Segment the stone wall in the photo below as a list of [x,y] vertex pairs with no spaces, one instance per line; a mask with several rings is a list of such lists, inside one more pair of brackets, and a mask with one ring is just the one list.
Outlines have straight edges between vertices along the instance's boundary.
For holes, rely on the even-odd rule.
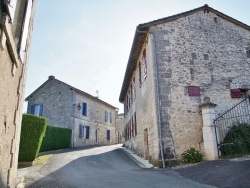
[[[0,29],[0,93],[1,96],[0,101],[0,149],[0,187],[14,187],[17,168],[19,147],[21,126],[22,112],[24,89],[26,78],[27,61],[29,56],[32,28],[33,30],[33,21],[35,8],[36,4],[36,0],[33,1],[33,5],[29,28],[25,58],[23,62],[21,62],[18,55],[17,47],[17,43],[19,36],[21,35],[17,35],[16,31],[19,30],[19,34],[22,26],[21,22],[23,17],[24,11],[23,9],[25,1],[24,0],[20,1],[17,1],[15,16],[13,24],[9,23],[9,17],[2,14],[2,10],[0,11],[1,15],[0,16],[1,20]],[[1,2],[1,6],[3,6],[2,1]]]
[[[160,89],[161,111],[164,151],[166,159],[180,159],[182,152],[190,147],[194,147],[200,149],[202,141],[202,120],[201,113],[198,106],[202,101],[205,96],[209,96],[212,102],[218,105],[215,110],[217,114],[224,111],[241,99],[232,99],[230,95],[230,89],[241,88],[249,88],[250,79],[249,75],[250,67],[250,60],[246,52],[250,45],[250,32],[241,27],[218,16],[211,12],[200,11],[191,15],[180,18],[174,21],[152,27],[149,29],[155,32],[156,38],[156,48],[159,65]],[[188,93],[188,86],[199,86],[201,90],[199,97],[190,97]]]
[[[150,35],[148,35],[140,55],[137,62],[137,66],[132,76],[130,85],[133,84],[133,78],[135,78],[135,84],[136,98],[130,106],[129,110],[125,116],[125,126],[136,112],[137,130],[137,135],[126,141],[125,145],[132,149],[136,151],[137,154],[146,158],[151,157],[149,158],[159,159],[159,138],[157,122],[157,110],[156,106],[157,102],[156,97],[155,79],[154,73],[155,67],[153,63],[153,59],[152,48],[153,47],[152,42],[150,39]],[[147,74],[146,78],[143,77],[142,60],[143,49],[146,49]],[[148,134],[147,133],[148,141],[148,156],[146,156],[146,151],[147,149],[144,140],[144,131],[147,130]],[[142,82],[141,86],[139,83],[139,63],[141,62]],[[130,93],[127,91],[127,95]]]

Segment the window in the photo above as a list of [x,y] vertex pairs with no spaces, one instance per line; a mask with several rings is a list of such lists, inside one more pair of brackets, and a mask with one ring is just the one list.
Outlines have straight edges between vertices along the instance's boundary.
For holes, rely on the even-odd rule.
[[132,105],[133,102],[133,85],[131,83],[130,96],[131,100],[130,101]]
[[110,113],[110,123],[112,123],[112,113]]
[[136,111],[134,114],[134,119],[135,133],[135,137],[137,134],[137,126],[136,115]]
[[29,25],[30,21],[31,13],[32,8],[33,0],[27,0],[26,2],[25,15],[23,23],[21,39],[20,40],[20,45],[19,54],[22,62],[24,62],[24,60],[26,52],[26,46],[28,35],[29,29]]
[[196,86],[188,86],[188,90],[189,96],[200,96],[200,87]]
[[147,70],[146,57],[146,49],[144,49],[143,52],[143,60],[142,58],[143,63],[143,67],[144,79],[146,78],[147,74]]
[[11,20],[11,23],[13,23],[15,13],[16,5],[17,0],[10,0],[6,1],[3,1],[6,3],[8,12]]
[[90,126],[80,125],[79,126],[79,138],[82,139],[89,139]]
[[38,104],[34,105],[31,105],[30,114],[37,115],[38,116],[42,116],[43,112],[43,104]]
[[82,114],[83,116],[87,116],[87,103],[83,102],[82,105]]
[[107,140],[110,140],[110,130],[107,130]]
[[141,74],[141,62],[139,62],[139,81],[140,87],[142,83]]
[[105,111],[105,122],[108,122],[108,113],[109,112]]
[[246,98],[248,95],[248,89],[245,89],[240,88],[236,89],[232,89],[230,90],[231,98]]
[[136,96],[135,83],[135,78],[133,78],[133,98],[135,101]]
[[250,58],[250,50],[249,48],[246,52],[247,58]]

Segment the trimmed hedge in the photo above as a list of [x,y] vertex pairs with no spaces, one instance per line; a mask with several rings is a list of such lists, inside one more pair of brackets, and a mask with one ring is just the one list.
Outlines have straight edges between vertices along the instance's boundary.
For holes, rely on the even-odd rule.
[[48,126],[47,125],[45,136],[42,143],[41,147],[40,152],[52,150],[67,148],[69,148],[71,139],[71,129],[58,127]]
[[234,156],[241,155],[250,154],[250,125],[245,123],[242,123],[235,126],[233,126],[227,134],[222,144],[221,151],[222,156]]
[[19,150],[19,156],[18,161],[21,162],[32,162],[37,156],[39,152],[45,132],[47,124],[47,122],[45,118],[28,114],[23,114],[22,121],[21,134]]

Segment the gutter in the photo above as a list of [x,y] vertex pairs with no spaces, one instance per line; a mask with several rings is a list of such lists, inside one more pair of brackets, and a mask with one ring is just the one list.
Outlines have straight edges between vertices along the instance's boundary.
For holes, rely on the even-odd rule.
[[157,102],[158,120],[158,133],[160,138],[159,141],[160,148],[161,154],[162,164],[163,168],[167,168],[165,166],[165,161],[163,152],[162,139],[162,128],[160,112],[160,101],[159,92],[160,94],[159,85],[159,80],[158,67],[158,63],[156,49],[156,40],[154,31],[140,31],[137,26],[136,31],[136,32],[141,33],[147,34],[149,33],[153,35],[153,51],[154,59],[156,70],[156,79],[157,95]]

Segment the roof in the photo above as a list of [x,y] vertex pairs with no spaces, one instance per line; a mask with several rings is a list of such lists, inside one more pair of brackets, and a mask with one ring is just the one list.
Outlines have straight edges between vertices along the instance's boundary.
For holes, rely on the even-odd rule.
[[71,90],[75,90],[74,91],[84,95],[92,99],[102,103],[112,108],[117,109],[118,109],[118,108],[102,100],[101,100],[98,98],[87,93],[72,86],[55,78],[54,76],[49,76],[48,80],[45,82],[33,92],[27,97],[26,96],[25,101],[28,101],[29,99],[30,98],[37,92],[41,89],[49,82],[52,80],[55,80],[63,84],[68,86],[68,88],[69,86]]
[[126,69],[120,94],[119,100],[120,102],[124,102],[125,98],[133,73],[136,68],[137,60],[139,56],[143,46],[144,41],[147,35],[147,33],[146,32],[142,33],[137,32],[140,31],[149,31],[149,28],[153,26],[168,22],[173,21],[182,17],[188,16],[197,12],[202,11],[209,11],[215,13],[216,15],[221,17],[237,25],[250,31],[250,26],[247,25],[239,21],[220,12],[212,8],[205,4],[204,6],[185,12],[171,16],[152,21],[147,23],[141,24],[139,24],[136,28],[136,29],[131,49]]

